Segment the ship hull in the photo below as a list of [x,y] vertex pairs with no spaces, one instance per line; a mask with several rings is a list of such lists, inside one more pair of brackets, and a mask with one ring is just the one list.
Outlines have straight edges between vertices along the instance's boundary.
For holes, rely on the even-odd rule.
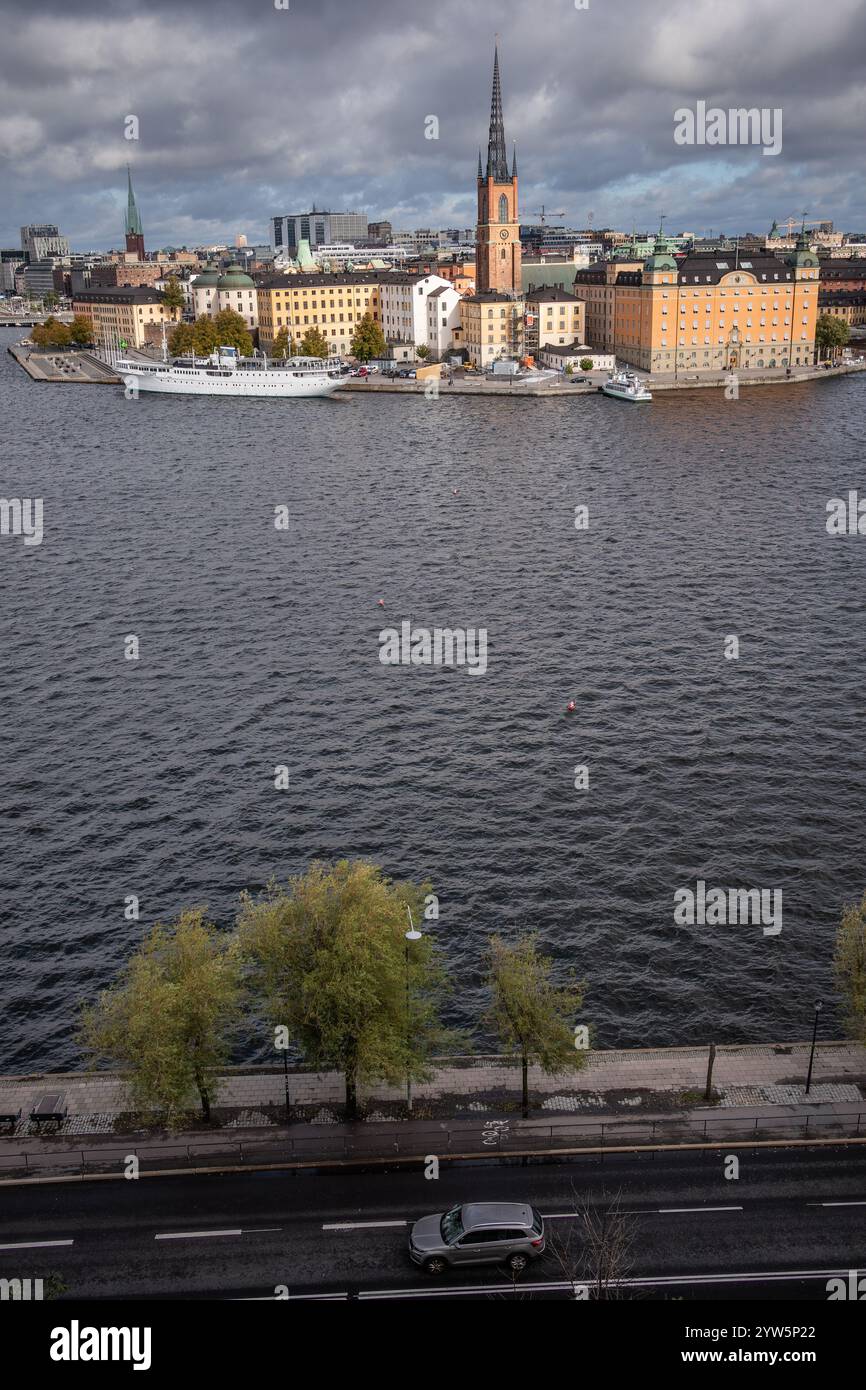
[[125,388],[140,392],[262,398],[310,398],[330,396],[341,384],[340,379],[330,377],[325,373],[295,372],[276,369],[243,371],[197,368],[182,369],[160,365],[144,368],[124,364],[119,369]]

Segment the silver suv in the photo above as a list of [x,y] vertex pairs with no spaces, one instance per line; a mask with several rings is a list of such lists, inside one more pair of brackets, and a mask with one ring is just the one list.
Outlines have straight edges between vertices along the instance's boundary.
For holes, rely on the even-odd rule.
[[541,1215],[530,1205],[517,1203],[471,1203],[456,1206],[447,1212],[421,1218],[412,1226],[409,1236],[409,1252],[411,1259],[430,1275],[439,1275],[448,1268],[504,1264],[514,1275],[522,1272],[531,1261],[541,1256],[545,1248],[544,1225]]

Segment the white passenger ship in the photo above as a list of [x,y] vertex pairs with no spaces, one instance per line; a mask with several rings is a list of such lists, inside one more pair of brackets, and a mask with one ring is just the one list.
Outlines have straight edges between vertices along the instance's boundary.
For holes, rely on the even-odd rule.
[[629,371],[613,372],[599,388],[604,394],[617,399],[635,402],[652,401],[652,395],[645,385],[645,381]]
[[235,347],[222,346],[207,357],[180,357],[160,362],[120,358],[114,367],[128,388],[151,392],[258,397],[311,397],[328,396],[340,386],[342,377],[320,358],[296,357],[274,364],[264,356],[251,358],[240,357]]

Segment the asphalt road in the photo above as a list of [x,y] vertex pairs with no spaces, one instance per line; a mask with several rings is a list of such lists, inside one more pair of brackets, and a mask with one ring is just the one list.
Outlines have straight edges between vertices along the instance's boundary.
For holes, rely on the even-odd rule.
[[[866,1270],[866,1148],[839,1148],[738,1151],[739,1178],[725,1178],[726,1151],[589,1158],[558,1164],[468,1165],[442,1170],[438,1180],[426,1180],[422,1162],[412,1171],[305,1176],[283,1172],[162,1178],[0,1188],[0,1278],[62,1276],[69,1298],[273,1298],[278,1287],[297,1297],[423,1298],[462,1293],[469,1298],[511,1294],[511,1280],[497,1269],[458,1272],[434,1282],[412,1265],[406,1252],[408,1224],[419,1216],[467,1200],[528,1200],[545,1215],[548,1233],[561,1243],[575,1226],[575,1202],[607,1207],[618,1194],[621,1209],[632,1214],[633,1241],[629,1277],[643,1298],[825,1298],[830,1273]],[[549,1251],[520,1281],[521,1294],[565,1296],[573,1268]]]

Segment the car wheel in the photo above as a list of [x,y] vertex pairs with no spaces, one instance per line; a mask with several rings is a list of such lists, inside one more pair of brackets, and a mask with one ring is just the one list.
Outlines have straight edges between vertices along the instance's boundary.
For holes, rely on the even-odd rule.
[[510,1271],[515,1274],[522,1273],[528,1264],[528,1257],[520,1253],[514,1253],[507,1259],[506,1264]]
[[445,1272],[446,1266],[446,1261],[440,1257],[430,1257],[424,1261],[422,1268],[424,1272],[430,1276],[438,1276]]

